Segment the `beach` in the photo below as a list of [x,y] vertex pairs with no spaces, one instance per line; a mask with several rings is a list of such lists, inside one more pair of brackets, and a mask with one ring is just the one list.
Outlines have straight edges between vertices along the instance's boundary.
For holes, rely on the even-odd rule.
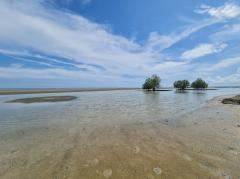
[[[65,111],[61,116],[56,113],[46,117],[48,121],[43,123],[26,128],[22,127],[15,127],[12,131],[1,134],[0,166],[0,178],[6,179],[13,178],[23,179],[42,178],[52,178],[57,179],[68,178],[73,179],[78,178],[82,179],[109,178],[119,179],[124,178],[142,178],[146,179],[163,178],[182,178],[186,179],[201,178],[222,178],[227,179],[240,177],[240,129],[239,125],[240,111],[238,105],[222,104],[220,100],[224,97],[216,97],[208,101],[198,108],[178,115],[161,118],[145,119],[133,118],[131,113],[126,114],[125,118],[130,118],[133,120],[122,120],[120,115],[123,111],[116,112],[115,120],[112,116],[108,118],[107,112],[105,116],[100,122],[94,118],[85,122],[80,116],[75,115],[69,120]],[[68,120],[49,121],[53,115],[57,118]],[[66,103],[69,107],[68,112],[75,109]],[[99,112],[104,113],[103,109]]]
[[240,38],[240,0],[157,0],[153,1],[139,0],[0,0],[0,179],[240,179],[240,54],[239,50]]

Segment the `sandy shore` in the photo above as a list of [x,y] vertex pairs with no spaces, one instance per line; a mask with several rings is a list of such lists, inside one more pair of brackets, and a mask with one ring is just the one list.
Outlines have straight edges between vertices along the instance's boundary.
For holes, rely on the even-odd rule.
[[9,134],[5,136],[1,136],[0,165],[0,178],[7,179],[13,178],[24,179],[36,179],[41,178],[48,179],[61,179],[65,178],[76,179],[97,179],[112,178],[117,179],[128,178],[149,179],[166,178],[173,179],[177,178],[190,179],[222,178],[226,179],[235,178],[240,178],[240,106],[236,105],[226,105],[221,103],[221,98],[215,98],[201,108],[192,112],[179,116],[175,119],[170,118],[165,120],[156,120],[152,122],[136,121],[109,121],[82,123],[77,118],[75,121],[58,123],[22,131],[17,130],[15,134]]

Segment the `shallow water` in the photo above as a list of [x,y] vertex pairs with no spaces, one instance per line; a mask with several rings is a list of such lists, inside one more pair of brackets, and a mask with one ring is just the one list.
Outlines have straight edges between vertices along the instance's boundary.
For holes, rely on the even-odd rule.
[[240,89],[218,89],[220,90],[198,91],[187,91],[183,93],[181,92],[170,91],[162,92],[146,92],[139,90],[113,91],[68,93],[56,94],[57,96],[64,95],[70,95],[77,96],[77,99],[69,102],[51,103],[19,104],[21,103],[11,104],[3,102],[19,98],[42,96],[50,96],[53,94],[39,94],[17,95],[10,95],[0,96],[0,131],[2,132],[4,128],[10,128],[21,125],[37,125],[40,123],[51,122],[55,122],[63,120],[71,121],[71,118],[78,117],[84,122],[108,120],[116,121],[134,121],[134,120],[146,122],[147,121],[173,119],[174,117],[198,108],[211,98],[222,95],[239,94]]
[[[137,178],[147,178],[142,174],[145,173],[148,179],[153,175],[162,175],[162,168],[159,167],[156,155],[166,161],[166,167],[183,165],[181,160],[175,163],[171,163],[175,157],[179,155],[176,151],[185,149],[176,141],[170,142],[175,134],[171,133],[175,130],[164,126],[148,126],[153,122],[157,121],[159,122],[181,120],[178,116],[192,111],[203,106],[206,102],[214,97],[222,95],[230,95],[239,94],[240,89],[218,89],[220,90],[198,91],[189,91],[182,93],[173,91],[161,92],[146,92],[139,90],[109,91],[69,93],[56,94],[57,96],[62,95],[71,95],[79,97],[74,101],[54,103],[16,104],[3,103],[7,101],[19,98],[42,96],[47,96],[47,94],[11,95],[0,96],[0,175],[4,178],[92,178],[99,178],[116,174],[116,171],[121,174],[113,178],[127,178],[131,176]],[[195,163],[188,165],[196,175],[181,175],[184,177],[200,176],[201,170],[193,167]],[[168,175],[174,177],[178,175],[185,174],[184,171],[171,171],[173,168],[167,168],[163,173],[167,177],[166,170],[175,175]],[[70,168],[66,173],[62,173],[64,167]],[[184,155],[186,160],[192,160],[188,155]],[[94,168],[97,164],[102,164],[98,169]],[[85,171],[88,166],[92,168]],[[170,152],[174,149],[174,155]],[[141,124],[140,128],[135,125]],[[139,167],[135,171],[134,167]],[[157,138],[160,134],[161,138]],[[91,173],[93,169],[95,173]],[[133,170],[129,171],[131,167]]]

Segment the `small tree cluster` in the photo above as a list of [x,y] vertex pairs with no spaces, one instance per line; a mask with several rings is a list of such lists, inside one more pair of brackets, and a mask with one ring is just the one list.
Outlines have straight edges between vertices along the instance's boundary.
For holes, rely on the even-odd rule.
[[[160,83],[161,81],[160,77],[156,75],[152,75],[151,77],[146,79],[145,82],[142,87],[144,89],[156,91],[155,90],[160,87]],[[203,89],[208,88],[208,83],[203,80],[200,78],[196,79],[191,85],[192,88],[197,89]],[[180,90],[184,90],[189,87],[190,87],[190,82],[187,80],[178,80],[173,83],[174,88],[176,88]]]
[[142,88],[144,89],[151,90],[155,91],[157,87],[158,88],[160,87],[160,83],[161,81],[160,77],[156,75],[152,75],[150,78],[146,79],[145,83],[144,83]]
[[191,84],[191,87],[195,89],[203,89],[208,88],[208,83],[205,82],[205,81],[200,78],[199,78]]
[[[191,86],[192,88],[197,89],[203,89],[208,88],[208,83],[207,83],[203,80],[200,78],[199,78],[191,84]],[[188,80],[177,80],[179,81],[175,81],[173,85],[175,89],[176,88],[180,90],[183,90],[189,87],[190,87],[190,84]]]
[[175,81],[173,85],[174,85],[174,88],[176,88],[180,90],[183,90],[190,86],[190,84],[188,80],[177,80],[179,81]]

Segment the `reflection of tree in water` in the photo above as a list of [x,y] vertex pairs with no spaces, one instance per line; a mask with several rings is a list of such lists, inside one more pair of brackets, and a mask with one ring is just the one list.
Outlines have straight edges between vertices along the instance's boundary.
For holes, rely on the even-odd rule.
[[193,99],[194,101],[200,103],[205,103],[203,102],[207,100],[207,96],[208,96],[206,91],[193,91],[192,93]]
[[199,94],[195,91],[183,90],[176,90],[175,92],[174,103],[177,105],[174,105],[177,110],[178,108],[178,111],[187,111],[195,109],[201,105],[206,99],[207,95],[206,96],[205,92],[201,92],[201,94]]
[[152,117],[157,117],[152,115],[157,115],[158,113],[158,116],[161,112],[161,110],[163,103],[161,103],[160,96],[161,96],[160,92],[156,91],[144,91],[144,97],[145,107],[145,111],[148,115]]
[[175,93],[189,93],[189,91],[183,90],[176,90]]
[[160,94],[159,93],[161,92],[155,91],[144,91],[145,103],[148,105],[154,105],[152,106],[158,105],[160,104],[160,100],[159,98]]
[[206,92],[204,91],[196,91],[195,93],[198,95],[206,95]]

